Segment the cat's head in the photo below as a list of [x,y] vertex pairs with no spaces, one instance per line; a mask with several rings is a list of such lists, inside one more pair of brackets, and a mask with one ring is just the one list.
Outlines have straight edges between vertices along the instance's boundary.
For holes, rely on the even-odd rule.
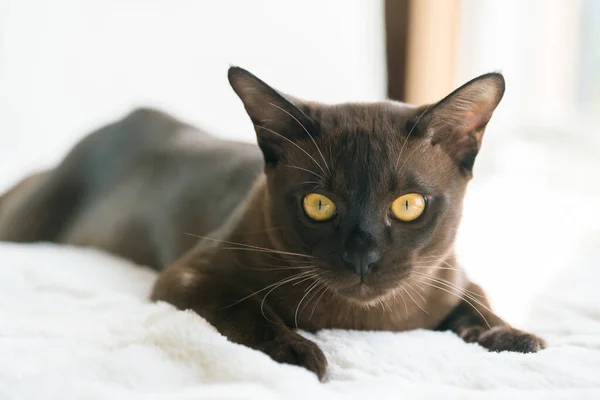
[[485,128],[504,93],[504,78],[498,73],[485,74],[467,83],[437,103],[418,107],[390,101],[375,103],[326,105],[304,101],[282,94],[243,69],[232,67],[229,71],[229,81],[243,103],[255,127],[259,145],[264,155],[268,195],[264,207],[271,224],[281,228],[278,238],[287,250],[312,256],[316,267],[331,289],[348,299],[367,304],[395,291],[409,274],[444,259],[451,251],[461,216],[463,199]]

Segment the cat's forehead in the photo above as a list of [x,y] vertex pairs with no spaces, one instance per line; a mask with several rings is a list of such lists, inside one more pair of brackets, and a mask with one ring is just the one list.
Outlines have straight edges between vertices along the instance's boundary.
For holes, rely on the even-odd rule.
[[313,103],[306,106],[305,111],[318,125],[325,136],[336,136],[360,132],[393,138],[402,135],[407,121],[415,115],[417,108],[403,103],[391,101],[372,103],[348,103],[333,105],[324,105]]

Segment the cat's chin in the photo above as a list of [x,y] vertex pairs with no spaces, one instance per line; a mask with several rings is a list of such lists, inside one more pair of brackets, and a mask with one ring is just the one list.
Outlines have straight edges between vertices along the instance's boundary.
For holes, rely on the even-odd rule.
[[380,288],[375,285],[371,285],[363,282],[358,282],[358,283],[340,288],[336,288],[335,291],[339,296],[356,305],[368,307],[378,304],[394,294],[394,290],[389,288]]

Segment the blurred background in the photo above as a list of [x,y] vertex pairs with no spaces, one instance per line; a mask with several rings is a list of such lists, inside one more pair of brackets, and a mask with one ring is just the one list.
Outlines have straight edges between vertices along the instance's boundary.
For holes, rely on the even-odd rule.
[[488,71],[501,71],[507,79],[507,92],[487,132],[475,170],[476,176],[466,200],[464,222],[458,238],[458,256],[475,280],[488,290],[500,314],[517,324],[527,318],[527,303],[568,267],[588,261],[598,267],[600,242],[600,138],[600,2],[592,0],[307,0],[301,2],[226,0],[208,2],[188,0],[55,0],[0,0],[0,192],[29,172],[54,166],[76,141],[91,130],[141,105],[156,106],[222,137],[254,142],[252,126],[226,80],[228,65],[242,65],[281,91],[321,102],[376,101],[387,97],[416,104],[439,100],[462,83]]

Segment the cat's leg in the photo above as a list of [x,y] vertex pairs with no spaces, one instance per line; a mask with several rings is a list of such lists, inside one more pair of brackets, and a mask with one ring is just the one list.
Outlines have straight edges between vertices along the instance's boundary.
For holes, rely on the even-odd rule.
[[532,334],[513,328],[490,311],[491,307],[482,289],[474,283],[470,283],[463,295],[464,298],[436,330],[449,330],[455,332],[464,340],[469,343],[475,342],[489,350],[497,352],[508,351],[527,353],[536,352],[546,347],[544,340]]
[[288,328],[268,304],[262,302],[265,292],[243,299],[247,294],[229,285],[229,279],[180,265],[171,265],[161,273],[154,287],[151,300],[165,301],[183,310],[189,309],[193,310],[210,322],[222,334],[232,341],[263,352],[278,362],[301,366],[313,372],[323,381],[326,374],[327,362],[326,357],[317,345]]

